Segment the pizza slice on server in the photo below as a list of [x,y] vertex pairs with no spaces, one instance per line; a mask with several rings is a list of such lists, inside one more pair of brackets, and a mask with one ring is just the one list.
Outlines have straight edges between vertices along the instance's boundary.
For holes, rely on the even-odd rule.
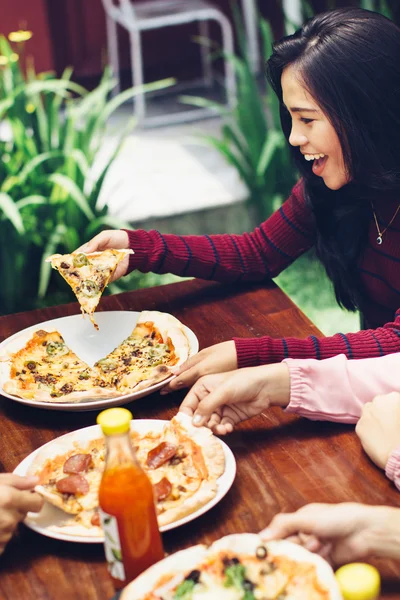
[[119,262],[128,254],[132,254],[133,250],[124,250],[108,249],[101,252],[96,252],[88,254],[82,253],[62,254],[55,254],[47,258],[45,262],[50,262],[52,267],[58,271],[70,286],[75,294],[81,306],[82,313],[87,315],[97,330],[98,326],[94,319],[93,313],[97,307],[104,289],[108,284]]

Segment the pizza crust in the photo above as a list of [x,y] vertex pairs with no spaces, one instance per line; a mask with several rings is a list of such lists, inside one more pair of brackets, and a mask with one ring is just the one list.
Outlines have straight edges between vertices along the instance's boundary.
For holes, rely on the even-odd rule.
[[57,403],[78,403],[87,400],[91,400],[95,401],[101,399],[115,398],[122,395],[116,390],[108,388],[95,387],[85,391],[73,392],[67,395],[59,397],[54,397],[47,391],[38,389],[29,391],[21,390],[15,380],[7,380],[3,386],[3,390],[11,395],[26,399],[33,400],[40,402]]

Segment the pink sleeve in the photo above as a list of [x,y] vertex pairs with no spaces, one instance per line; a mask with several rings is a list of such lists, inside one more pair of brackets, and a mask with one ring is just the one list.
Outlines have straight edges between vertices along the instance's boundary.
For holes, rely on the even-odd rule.
[[354,423],[358,421],[364,404],[371,401],[376,395],[388,393],[398,389],[399,383],[400,353],[396,353],[377,358],[369,358],[357,360],[349,360],[342,354],[325,360],[305,359],[288,359],[284,361],[288,366],[290,374],[290,402],[286,410],[313,420],[326,420],[345,423]]
[[398,490],[400,491],[400,447],[397,447],[390,455],[387,463],[385,471],[386,475],[389,479],[393,481]]

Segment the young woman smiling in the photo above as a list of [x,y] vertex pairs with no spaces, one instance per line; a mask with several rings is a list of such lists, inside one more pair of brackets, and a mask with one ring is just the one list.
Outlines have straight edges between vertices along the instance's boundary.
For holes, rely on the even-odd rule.
[[163,235],[157,231],[104,231],[79,250],[90,252],[107,248],[132,248],[135,253],[118,266],[115,279],[135,269],[229,282],[264,282],[277,275],[313,245],[333,284],[338,304],[349,310],[361,310],[368,328],[357,333],[339,334],[321,339],[311,336],[307,339],[242,338],[224,342],[203,350],[181,367],[165,392],[191,385],[202,375],[281,361],[286,358],[327,358],[343,353],[349,358],[375,357],[400,351],[400,136],[400,28],[380,14],[355,8],[346,8],[318,15],[293,34],[274,44],[267,66],[268,78],[281,103],[281,122],[301,178],[282,207],[251,233],[238,235],[188,236]]

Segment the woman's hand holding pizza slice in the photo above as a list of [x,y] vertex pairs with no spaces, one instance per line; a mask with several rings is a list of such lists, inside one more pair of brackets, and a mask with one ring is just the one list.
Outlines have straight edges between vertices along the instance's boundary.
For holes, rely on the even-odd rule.
[[[100,233],[76,250],[75,253],[87,253],[100,252],[109,249],[124,250],[129,248],[129,239],[126,231],[120,230],[105,230]],[[129,265],[129,255],[126,255],[119,263],[116,268],[110,279],[110,282],[115,281],[125,275],[126,275]]]

